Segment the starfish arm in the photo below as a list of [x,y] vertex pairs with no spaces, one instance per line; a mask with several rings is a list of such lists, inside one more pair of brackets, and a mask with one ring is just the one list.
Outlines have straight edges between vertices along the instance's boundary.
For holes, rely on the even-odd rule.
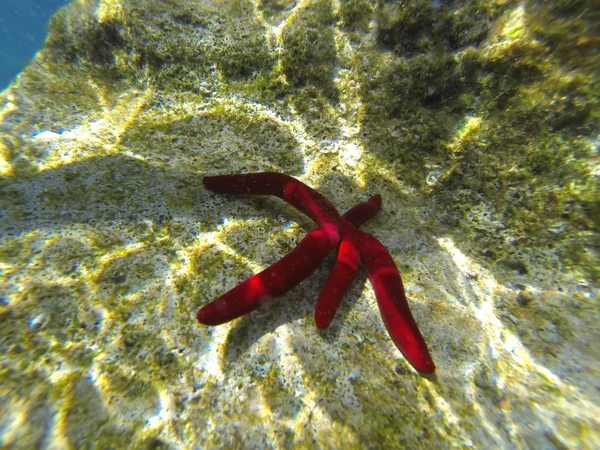
[[342,217],[347,221],[345,226],[343,225],[343,236],[338,251],[335,265],[320,293],[315,310],[315,322],[318,329],[325,329],[330,325],[341,302],[358,272],[360,264],[360,253],[358,249],[358,240],[354,230],[375,216],[381,208],[381,195],[375,195],[365,202],[359,203],[346,212]]
[[339,220],[340,216],[333,204],[323,195],[296,179],[285,174],[273,172],[263,172],[259,173],[222,175],[204,177],[203,182],[207,188],[219,193],[257,195],[271,195],[279,197],[308,216],[319,225]]
[[380,194],[373,196],[367,201],[359,203],[346,212],[343,216],[343,218],[358,228],[377,214],[381,207],[382,200]]
[[411,313],[404,291],[402,280],[394,261],[390,254],[380,242],[372,236],[357,230],[359,239],[358,243],[361,256],[374,290],[384,323],[392,339],[396,345],[415,369],[422,373],[432,373],[436,370],[426,344]]
[[315,322],[318,329],[325,329],[330,325],[339,306],[345,294],[349,288],[359,269],[360,263],[360,255],[357,244],[357,239],[354,227],[348,226],[349,230],[344,233],[338,251],[336,263],[323,287],[317,302],[315,313]]
[[234,319],[253,311],[273,298],[283,295],[300,283],[319,267],[332,250],[337,246],[340,240],[338,227],[333,224],[327,224],[310,232],[302,239],[294,249],[277,262],[261,272],[247,279],[220,297],[200,309],[197,314],[197,320],[201,323],[207,325],[218,325]]

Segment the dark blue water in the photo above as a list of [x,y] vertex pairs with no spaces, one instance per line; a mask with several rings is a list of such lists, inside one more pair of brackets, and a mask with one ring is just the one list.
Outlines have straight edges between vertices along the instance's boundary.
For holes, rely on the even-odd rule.
[[47,26],[50,16],[62,6],[66,5],[70,0],[0,0],[0,90],[5,89],[14,77],[19,74],[43,44],[47,33]]

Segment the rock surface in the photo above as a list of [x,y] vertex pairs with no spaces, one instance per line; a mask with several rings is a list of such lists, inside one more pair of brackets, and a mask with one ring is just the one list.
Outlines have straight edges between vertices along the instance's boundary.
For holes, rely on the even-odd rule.
[[[600,255],[600,203],[598,19],[591,2],[440,1],[298,0],[79,0],[52,18],[46,45],[0,100],[0,446],[15,448],[215,448],[600,448],[600,356],[598,346]],[[438,367],[436,379],[417,375],[388,338],[365,275],[355,282],[329,330],[319,334],[312,319],[315,301],[333,260],[284,297],[235,322],[211,329],[195,322],[195,310],[287,253],[313,224],[280,200],[219,196],[203,189],[203,175],[255,171],[283,171],[322,191],[342,211],[378,192],[383,195],[383,211],[363,228],[378,237],[391,252],[402,272],[412,310]]]

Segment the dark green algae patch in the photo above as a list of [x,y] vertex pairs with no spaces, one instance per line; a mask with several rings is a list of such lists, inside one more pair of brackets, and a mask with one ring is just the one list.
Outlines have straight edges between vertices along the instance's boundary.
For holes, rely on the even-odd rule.
[[[0,178],[2,291],[0,344],[6,355],[0,362],[0,411],[25,413],[26,422],[4,421],[1,445],[40,446],[52,438],[30,430],[54,426],[55,434],[76,447],[93,440],[100,447],[126,442],[133,447],[170,448],[186,442],[201,446],[242,445],[337,448],[342,435],[348,448],[379,442],[384,446],[586,446],[598,441],[597,420],[580,405],[598,400],[589,345],[600,277],[598,16],[590,2],[432,1],[153,1],[75,1],[52,18],[45,48],[2,97],[4,108],[0,114]],[[275,170],[302,177],[342,208],[382,191],[385,209],[367,228],[391,248],[407,283],[415,316],[434,354],[440,379],[436,385],[413,374],[389,343],[367,288],[356,285],[330,331],[319,336],[311,322],[314,303],[327,272],[323,269],[277,303],[226,328],[200,328],[193,319],[197,308],[285,254],[312,224],[276,201],[217,196],[202,189],[203,174]],[[438,268],[441,236],[472,261],[464,272],[448,258]],[[488,300],[502,328],[490,328],[479,319]],[[491,273],[494,295],[471,294]],[[533,432],[519,427],[522,414],[537,425]],[[468,289],[456,288],[454,279],[468,279]],[[540,410],[559,417],[549,426]],[[551,400],[569,398],[574,410]],[[348,148],[361,150],[358,160],[349,157]],[[523,390],[537,394],[516,403]],[[508,352],[511,335],[521,345]],[[52,407],[67,419],[57,423]]]
[[[75,10],[87,8],[76,3],[71,14],[59,14],[52,19],[47,46],[51,58],[87,71],[101,87],[121,83],[127,86],[147,75],[159,98],[181,96],[182,101],[209,98],[214,89],[222,95],[233,94],[264,103],[285,115],[293,105],[316,140],[336,138],[342,131],[330,110],[340,104],[340,94],[332,79],[338,66],[355,71],[360,99],[359,121],[364,149],[397,174],[401,181],[429,194],[439,205],[450,228],[460,228],[457,237],[471,229],[471,221],[486,222],[472,207],[481,205],[526,249],[559,245],[561,259],[567,264],[581,266],[588,276],[598,277],[598,248],[587,232],[597,233],[600,214],[598,182],[590,162],[598,154],[592,137],[598,126],[597,83],[594,67],[588,64],[595,50],[593,13],[583,14],[588,4],[524,4],[521,11],[512,14],[510,2],[411,2],[407,4],[384,2],[378,5],[355,1],[343,2],[335,13],[331,3],[312,1],[295,11],[281,33],[281,50],[277,51],[265,25],[256,19],[275,10],[289,11],[298,5],[294,2],[261,2],[258,11],[245,2],[199,5],[171,1],[168,10],[162,2],[124,2],[119,13],[105,20]],[[478,243],[478,250],[491,264],[500,261],[525,271],[527,264],[496,228],[467,234]],[[453,147],[452,138],[468,116],[482,119],[481,126]],[[334,38],[337,23],[347,32],[353,53],[341,52]],[[361,43],[368,31],[359,16],[374,20],[370,46]],[[283,168],[278,155],[267,154],[265,159]],[[207,126],[202,123],[196,137],[201,142]],[[176,141],[177,134],[164,129],[162,135]],[[271,137],[276,129],[261,131],[260,135]],[[570,30],[558,44],[556,34]],[[292,153],[279,144],[279,155]],[[519,24],[511,25],[517,14],[523,15]],[[218,83],[213,79],[215,67],[220,74]],[[259,141],[250,152],[261,152]]]

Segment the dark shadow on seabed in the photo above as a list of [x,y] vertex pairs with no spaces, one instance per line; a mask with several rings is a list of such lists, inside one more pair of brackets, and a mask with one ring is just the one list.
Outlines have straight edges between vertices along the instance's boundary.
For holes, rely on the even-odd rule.
[[[93,157],[83,161],[67,164],[22,179],[0,178],[0,201],[2,205],[0,220],[0,232],[4,234],[20,233],[39,228],[58,227],[67,224],[85,223],[94,224],[147,219],[159,222],[176,215],[188,216],[192,212],[183,206],[186,201],[199,201],[202,190],[201,176],[197,174],[161,170],[141,160],[125,156],[107,156],[103,157]],[[93,183],[94,189],[87,189]]]
[[[225,352],[226,359],[230,362],[240,359],[264,336],[273,332],[282,325],[292,323],[304,318],[314,329],[314,333],[319,333],[324,341],[331,344],[338,339],[348,315],[360,297],[367,281],[366,274],[362,268],[346,294],[331,324],[326,330],[319,331],[314,323],[314,312],[320,290],[330,272],[334,262],[335,250],[328,258],[321,267],[302,283],[280,298],[273,299],[271,303],[250,314],[244,316],[237,321],[228,335]],[[295,303],[294,307],[289,306]]]

